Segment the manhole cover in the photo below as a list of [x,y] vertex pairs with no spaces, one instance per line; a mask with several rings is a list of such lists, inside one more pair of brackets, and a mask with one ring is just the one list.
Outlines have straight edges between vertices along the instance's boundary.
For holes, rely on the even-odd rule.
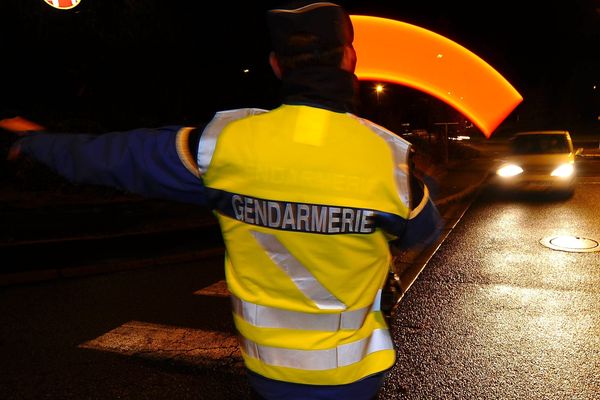
[[600,251],[600,243],[597,241],[592,239],[575,236],[553,236],[540,239],[541,244],[551,249],[569,252],[593,252]]

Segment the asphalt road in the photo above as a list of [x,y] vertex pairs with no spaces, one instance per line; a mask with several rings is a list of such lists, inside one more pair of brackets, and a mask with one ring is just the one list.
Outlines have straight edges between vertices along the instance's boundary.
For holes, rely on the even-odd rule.
[[[566,253],[542,247],[538,239],[552,234],[575,234],[599,240],[600,179],[594,175],[598,160],[590,160],[572,199],[551,201],[505,196],[484,190],[451,232],[405,296],[393,319],[394,338],[398,347],[398,361],[388,379],[380,399],[595,399],[600,389],[600,323],[598,253]],[[249,392],[239,358],[223,279],[222,254],[216,254],[198,262],[165,264],[113,273],[0,288],[0,399],[247,399]]]
[[600,241],[600,171],[597,161],[585,165],[572,199],[554,199],[547,196],[502,195],[492,190],[484,191],[432,258],[398,308],[394,322],[394,337],[399,349],[398,361],[387,382],[381,399],[599,399],[600,385],[600,254],[558,251],[543,246],[539,239],[557,235],[573,235]]
[[0,288],[0,399],[11,399],[239,399],[248,398],[246,380],[239,363],[228,298],[218,295],[195,294],[199,290],[223,279],[223,255],[217,255],[200,262],[146,268],[80,278],[55,280],[34,284]]

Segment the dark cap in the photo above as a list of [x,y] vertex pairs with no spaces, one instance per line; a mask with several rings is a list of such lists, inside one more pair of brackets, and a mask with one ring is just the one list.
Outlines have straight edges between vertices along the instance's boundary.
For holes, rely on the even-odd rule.
[[267,14],[267,20],[274,52],[280,55],[291,55],[326,50],[345,45],[351,45],[353,38],[353,28],[349,16],[341,6],[328,2],[304,2],[304,5],[297,7],[293,6],[269,10]]

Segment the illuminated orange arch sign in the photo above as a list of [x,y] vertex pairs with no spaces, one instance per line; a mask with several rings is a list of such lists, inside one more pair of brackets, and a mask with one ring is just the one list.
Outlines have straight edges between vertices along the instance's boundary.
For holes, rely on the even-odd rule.
[[455,108],[475,124],[488,139],[497,127],[523,99],[504,77],[475,54],[445,37],[420,27],[394,20],[369,16],[351,15],[355,33],[354,46],[358,56],[356,75],[363,80],[381,80],[408,86],[432,95]]

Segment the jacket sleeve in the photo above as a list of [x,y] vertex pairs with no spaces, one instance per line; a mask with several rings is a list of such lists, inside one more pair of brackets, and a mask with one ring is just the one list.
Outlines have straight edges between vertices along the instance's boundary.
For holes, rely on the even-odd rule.
[[391,237],[390,243],[396,250],[403,251],[419,250],[432,244],[439,238],[444,226],[443,220],[438,210],[433,201],[427,185],[415,175],[414,154],[411,150],[408,160],[408,188],[410,192],[409,200],[409,206],[410,212],[407,218],[402,218],[396,215],[388,214],[382,214],[378,216],[379,224]]
[[379,213],[376,217],[377,223],[389,236],[390,243],[396,250],[403,251],[417,250],[433,244],[437,240],[441,233],[444,225],[443,220],[438,211],[430,196],[427,187],[420,181],[415,179],[412,185],[411,195],[414,206],[411,210],[407,219],[393,214]]
[[412,177],[411,187],[412,209],[406,224],[401,240],[393,244],[400,250],[408,250],[423,246],[424,247],[431,245],[437,240],[441,233],[444,225],[443,220],[437,208],[432,200],[427,186],[416,177]]
[[140,129],[123,132],[112,132],[99,135],[87,134],[35,133],[22,139],[19,144],[22,153],[46,165],[71,182],[109,186],[148,197],[185,202],[202,205],[206,204],[205,189],[199,174],[194,156],[197,152],[199,137],[202,130],[177,126],[168,126],[155,129]]

